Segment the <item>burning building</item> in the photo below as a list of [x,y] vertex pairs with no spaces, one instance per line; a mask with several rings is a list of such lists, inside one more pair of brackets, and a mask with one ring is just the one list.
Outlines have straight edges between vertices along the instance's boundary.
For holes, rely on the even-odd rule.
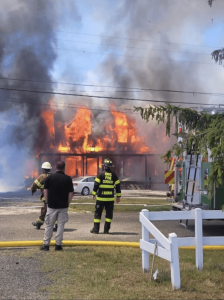
[[[147,130],[143,133],[139,133],[140,129],[137,125],[134,117],[118,110],[111,104],[110,111],[105,115],[95,114],[89,109],[83,106],[77,109],[73,119],[69,122],[62,122],[57,119],[57,111],[53,110],[49,110],[42,112],[41,121],[46,125],[48,138],[48,147],[36,154],[39,159],[39,172],[41,172],[41,164],[45,161],[49,161],[54,167],[57,160],[64,160],[66,164],[66,173],[73,177],[89,175],[96,175],[100,172],[103,159],[109,157],[113,162],[115,166],[114,170],[118,175],[122,182],[123,188],[142,188],[165,189],[163,177],[165,166],[160,158],[161,154],[155,146],[155,140],[151,140],[150,144],[145,133]],[[163,138],[161,142],[166,143],[166,139]]]

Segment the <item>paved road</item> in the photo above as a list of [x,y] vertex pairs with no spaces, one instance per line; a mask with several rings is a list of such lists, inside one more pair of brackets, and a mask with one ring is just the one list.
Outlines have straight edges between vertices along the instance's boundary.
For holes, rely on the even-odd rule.
[[[89,232],[93,225],[93,213],[69,213],[69,222],[65,224],[64,240],[101,240],[138,242],[141,237],[141,225],[139,221],[139,213],[115,213],[110,235],[98,234],[100,235],[94,235]],[[31,224],[36,219],[39,214],[39,208],[28,207],[24,209],[15,206],[11,210],[10,206],[9,208],[0,209],[0,214],[2,210],[7,211],[7,215],[1,214],[0,217],[1,227],[0,240],[3,241],[30,240],[42,240],[44,233],[44,225],[40,230],[36,230]],[[179,221],[155,221],[154,223],[160,230],[167,238],[169,233],[175,232],[180,237],[187,237],[194,236],[194,223],[191,219],[187,229],[179,225]],[[204,236],[220,236],[224,235],[224,222],[215,220],[213,221],[203,221],[203,230]],[[101,233],[103,229],[103,218],[102,222]],[[23,214],[19,214],[24,211],[26,212]],[[10,215],[10,208],[12,213]]]
[[[40,230],[36,230],[31,224],[39,216],[41,203],[38,195],[30,196],[30,193],[24,192],[18,193],[10,193],[0,194],[0,222],[1,226],[0,241],[33,240],[42,240],[44,233],[44,225]],[[123,241],[129,241],[138,242],[141,237],[141,225],[139,221],[139,213],[115,213],[110,235],[98,234],[100,235],[94,235],[89,232],[93,225],[93,213],[69,213],[69,222],[65,224],[64,240],[100,240]],[[179,221],[157,221],[153,223],[160,229],[167,238],[169,233],[175,232],[180,237],[187,237],[194,236],[194,221],[190,220],[187,229],[179,225]],[[203,221],[203,232],[204,236],[220,236],[224,235],[224,221],[215,220],[213,221]],[[146,195],[153,197],[164,197],[164,191],[123,191],[126,197],[132,196],[138,198],[141,203],[143,198]],[[103,223],[104,219],[102,219],[101,232],[103,231]],[[82,196],[78,195],[74,198],[79,198]],[[55,232],[53,238],[54,240]]]

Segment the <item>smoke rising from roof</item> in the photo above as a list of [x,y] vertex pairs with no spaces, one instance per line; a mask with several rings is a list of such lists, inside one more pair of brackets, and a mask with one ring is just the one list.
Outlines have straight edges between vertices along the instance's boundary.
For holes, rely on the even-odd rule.
[[[219,2],[211,9],[206,1],[174,1],[170,0],[164,1],[150,0],[133,1],[126,0],[115,3],[116,9],[111,9],[111,1],[105,2],[103,6],[99,7],[98,13],[96,19],[104,16],[106,23],[104,36],[111,36],[102,38],[102,44],[122,46],[127,47],[118,49],[113,47],[103,46],[108,52],[108,56],[100,66],[98,66],[97,73],[102,75],[101,79],[108,78],[108,83],[118,86],[165,89],[191,91],[210,91],[214,92],[218,91],[223,92],[222,77],[220,76],[223,71],[214,62],[211,58],[211,53],[215,48],[204,48],[200,46],[208,46],[221,47],[224,42],[224,35],[218,33],[222,22],[223,3]],[[152,93],[138,93],[139,98],[164,100],[165,101],[179,101],[187,105],[188,102],[211,103],[220,100],[203,96],[177,94],[160,92]],[[122,55],[113,59],[111,57],[119,52]],[[136,94],[133,92],[128,94],[130,97]],[[141,104],[146,107],[146,102]]]
[[[214,32],[222,24],[223,12],[223,1],[218,2],[210,8],[206,1],[201,1],[149,0],[126,0],[118,1],[86,0],[85,5],[91,7],[91,15],[93,19],[103,25],[104,30],[101,34],[109,37],[102,37],[102,44],[99,49],[104,51],[103,59],[88,76],[105,85],[128,87],[150,88],[179,90],[223,92],[223,70],[211,60],[210,53],[216,48],[203,48],[199,46],[209,45],[208,39],[216,46],[224,44],[224,35],[215,36]],[[0,77],[29,79],[33,82],[1,80],[0,86],[18,88],[53,91],[56,86],[50,83],[57,58],[57,40],[55,34],[63,22],[65,28],[70,28],[71,17],[78,24],[82,21],[76,6],[77,1],[45,0],[2,0],[0,12]],[[15,165],[22,166],[26,156],[30,156],[49,149],[50,145],[46,124],[42,120],[41,114],[46,108],[45,104],[51,102],[51,97],[45,94],[0,90],[0,114],[2,118],[2,140],[6,148],[1,151],[2,158],[7,151],[7,160],[10,164],[8,170],[5,164],[1,162],[0,178],[4,172],[4,179],[11,176],[11,169]],[[212,103],[221,99],[196,95],[188,95],[159,92],[145,92],[129,91],[128,93],[108,92],[107,96],[119,98],[123,97],[161,100],[168,101],[180,101],[183,105],[189,102]],[[145,135],[148,146],[152,143],[163,151],[164,143],[160,143],[163,130],[163,126],[157,127],[155,123],[147,124],[141,120],[139,115],[132,115],[135,119],[141,135]],[[100,136],[103,120],[112,121],[107,112],[93,111],[93,120],[92,135]],[[73,99],[75,103],[81,105],[85,103],[98,106],[103,104],[109,108],[110,102],[106,100],[97,100],[82,97]],[[119,107],[133,109],[133,106],[146,106],[145,102],[119,100],[112,101]],[[55,113],[55,119],[69,122],[74,116],[75,112],[71,110],[61,111]],[[64,73],[65,77],[64,82],[73,82],[80,76],[69,71],[65,68]],[[14,174],[17,179],[21,179],[19,168],[15,168]],[[6,123],[6,114],[11,123]],[[56,136],[55,140],[60,140],[61,136]],[[110,45],[123,46],[117,48]],[[197,45],[200,47],[193,47],[189,45]]]

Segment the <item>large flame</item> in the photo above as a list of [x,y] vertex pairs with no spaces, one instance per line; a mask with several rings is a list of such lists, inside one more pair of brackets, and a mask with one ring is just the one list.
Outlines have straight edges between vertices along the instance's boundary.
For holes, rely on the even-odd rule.
[[[64,125],[57,123],[57,129],[63,131],[64,139],[58,145],[56,149],[54,145],[55,137],[55,122],[54,115],[55,111],[46,111],[42,113],[42,115],[48,128],[50,138],[52,139],[51,147],[61,153],[70,152],[80,153],[99,152],[108,151],[113,152],[117,149],[122,149],[122,151],[129,151],[137,153],[156,153],[156,148],[150,148],[146,145],[144,136],[140,136],[136,128],[135,120],[130,118],[129,116],[124,113],[115,110],[114,106],[111,105],[110,113],[114,120],[113,124],[110,125],[106,135],[101,136],[101,138],[92,139],[92,124],[91,120],[92,114],[88,108],[84,107],[78,109],[76,114],[71,122]],[[118,144],[125,145],[119,148]]]
[[[148,147],[146,143],[146,136],[140,135],[135,120],[128,115],[115,109],[113,105],[111,105],[110,114],[100,125],[93,119],[91,111],[86,107],[79,108],[71,121],[66,120],[65,125],[55,119],[55,115],[56,111],[52,108],[43,112],[42,117],[48,129],[50,149],[43,149],[43,151],[49,152],[60,152],[63,158],[63,153],[73,153],[77,154],[86,153],[103,153],[107,152],[114,153],[140,153],[157,153],[156,147]],[[63,159],[69,163],[69,168],[65,171],[72,176],[81,176],[83,172],[92,175],[96,174],[97,170],[97,163],[96,159],[89,159],[87,163],[88,167],[85,172],[83,170],[83,163],[81,155],[80,157],[70,157]],[[93,132],[97,132],[96,137],[92,131],[93,125],[99,127]],[[113,122],[110,121],[112,116]]]
[[54,118],[54,111],[48,111],[50,110],[42,112],[42,115],[41,115],[45,122],[47,126],[49,133],[51,139],[50,148],[54,148],[55,135]]
[[75,144],[81,140],[83,141],[82,144],[82,151],[84,151],[88,145],[88,137],[91,133],[92,126],[91,119],[91,111],[84,107],[83,108],[79,108],[75,117],[71,122],[69,125],[65,126],[65,133],[67,141],[71,144]]
[[46,111],[42,112],[42,117],[43,117],[46,124],[47,125],[50,136],[53,138],[55,137],[54,119],[54,112],[52,111]]
[[125,114],[114,110],[112,105],[111,109],[111,113],[114,117],[114,121],[115,125],[114,130],[116,133],[118,142],[121,143],[126,143],[128,142],[129,130],[128,120],[126,115]]

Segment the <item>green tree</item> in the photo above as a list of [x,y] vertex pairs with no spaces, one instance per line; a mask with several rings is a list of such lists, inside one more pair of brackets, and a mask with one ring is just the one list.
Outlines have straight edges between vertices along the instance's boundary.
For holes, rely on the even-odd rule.
[[[165,106],[150,106],[147,108],[135,107],[135,111],[140,112],[141,118],[147,122],[154,119],[159,123],[166,123],[166,135],[170,136],[171,126],[175,124],[175,132],[174,134],[177,138],[182,137],[181,141],[175,143],[161,158],[164,158],[166,163],[169,162],[172,155],[176,155],[177,157],[181,157],[185,151],[202,154],[204,159],[208,159],[208,148],[210,151],[209,155],[213,162],[211,168],[211,172],[208,178],[207,183],[210,188],[210,196],[213,195],[214,182],[217,187],[224,185],[224,113],[220,113],[210,114],[203,111],[199,112],[195,110],[187,108],[182,108],[168,104]],[[181,134],[178,131],[179,123],[184,130]]]
[[[212,59],[214,59],[216,63],[219,62],[217,63],[222,64],[222,62],[224,59],[224,48],[222,48],[217,50],[216,50],[211,53],[212,57]],[[210,7],[211,7],[214,0],[208,0],[208,3]]]

